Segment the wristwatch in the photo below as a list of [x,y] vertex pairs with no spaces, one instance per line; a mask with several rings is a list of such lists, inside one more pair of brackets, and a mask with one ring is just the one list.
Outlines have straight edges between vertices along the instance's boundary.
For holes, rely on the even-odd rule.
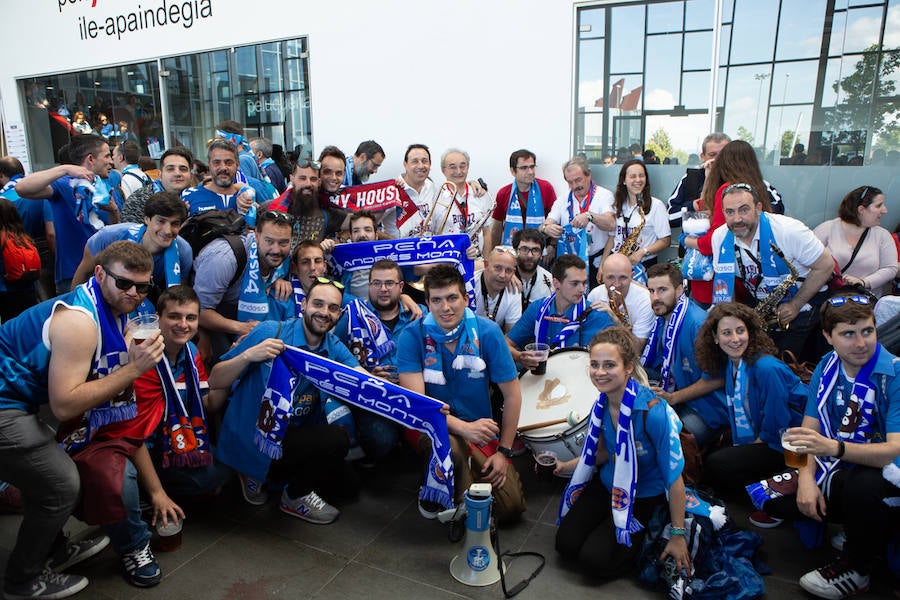
[[513,450],[509,448],[502,446],[498,446],[497,449],[498,452],[507,458],[512,458],[513,456]]

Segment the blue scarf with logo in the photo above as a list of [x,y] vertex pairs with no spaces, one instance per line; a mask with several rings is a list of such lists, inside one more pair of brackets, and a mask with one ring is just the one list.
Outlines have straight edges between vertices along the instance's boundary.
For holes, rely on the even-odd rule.
[[453,507],[453,470],[446,416],[440,413],[443,403],[329,359],[288,345],[283,352],[274,359],[266,390],[262,399],[265,418],[260,418],[255,440],[260,451],[275,459],[281,456],[281,443],[289,421],[292,391],[301,377],[306,378],[322,392],[391,420],[404,426],[426,434],[432,441],[432,452],[425,484],[420,495],[421,499],[438,503],[447,508]]
[[[512,245],[513,235],[522,228],[522,208],[519,199],[518,186],[515,179],[511,185],[510,195],[501,245]],[[540,187],[535,179],[530,186],[526,208],[524,224],[524,228],[539,228],[544,220],[544,209]]]
[[198,467],[211,465],[213,461],[199,379],[194,352],[189,342],[182,350],[182,369],[184,374],[187,405],[183,400],[177,388],[175,378],[167,357],[163,357],[155,368],[162,385],[163,395],[166,405],[163,429],[163,444],[162,467]]
[[[662,366],[660,370],[660,387],[667,392],[672,392],[675,388],[675,382],[672,372],[672,362],[674,358],[678,335],[684,320],[689,301],[686,295],[682,295],[675,306],[666,325],[662,347],[663,355]],[[653,327],[640,359],[642,366],[652,366],[656,364],[659,347],[659,334],[660,326],[664,321],[664,317],[656,317]]]
[[574,305],[572,320],[562,327],[552,341],[546,342],[548,328],[548,324],[546,318],[555,307],[555,299],[557,294],[555,292],[544,300],[538,311],[538,316],[534,330],[535,342],[541,342],[548,343],[553,348],[563,348],[567,347],[567,339],[581,327],[582,323],[582,319],[580,318],[587,308],[587,300],[582,296],[580,302]]
[[580,206],[571,190],[568,196],[567,206],[568,214],[568,222],[563,227],[563,234],[559,237],[557,255],[568,254],[574,254],[586,262],[588,261],[588,247],[590,243],[586,228],[576,230],[571,224],[572,219],[577,215],[589,210],[593,198],[595,185],[591,180],[588,195]]
[[480,354],[480,346],[476,315],[471,309],[466,308],[462,319],[456,328],[448,332],[444,331],[437,323],[432,313],[427,314],[422,321],[422,326],[424,330],[424,364],[423,377],[426,382],[445,386],[446,380],[443,371],[441,348],[441,344],[457,341],[456,352],[457,356],[453,359],[452,368],[458,370],[469,369],[480,372],[486,370],[486,364]]
[[[247,254],[247,265],[243,274],[237,312],[237,320],[244,322],[252,320],[262,321],[266,319],[269,311],[267,292],[267,283],[263,277],[259,266],[258,249],[256,233],[250,232],[250,247]],[[272,273],[270,279],[274,281],[287,275],[289,267],[289,260],[284,260]]]
[[[179,256],[177,238],[163,251],[164,264],[166,279],[166,288],[181,284],[181,277]],[[142,225],[134,224],[127,229],[120,238],[122,240],[129,240],[141,245],[144,234],[147,229],[147,225]]]
[[378,316],[362,299],[356,298],[345,307],[348,317],[348,339],[352,342],[358,342],[362,344],[366,351],[364,359],[364,367],[371,368],[381,365],[381,359],[391,353],[396,346]]

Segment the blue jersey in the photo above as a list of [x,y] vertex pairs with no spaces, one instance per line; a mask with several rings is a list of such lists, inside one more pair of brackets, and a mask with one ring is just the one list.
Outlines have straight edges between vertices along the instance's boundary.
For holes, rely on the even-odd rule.
[[56,282],[72,278],[81,260],[86,242],[94,233],[98,230],[86,220],[82,222],[77,217],[77,202],[70,182],[72,178],[67,175],[51,183],[53,192],[49,200],[53,215],[56,239]]

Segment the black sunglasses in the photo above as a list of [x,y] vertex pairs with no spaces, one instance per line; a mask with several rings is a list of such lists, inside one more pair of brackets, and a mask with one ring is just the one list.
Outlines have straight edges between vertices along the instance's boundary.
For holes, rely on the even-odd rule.
[[116,286],[119,290],[126,291],[130,290],[133,286],[138,294],[147,294],[153,285],[152,276],[149,282],[136,282],[130,279],[114,274],[105,267],[102,267],[105,273],[114,280]]
[[296,168],[311,168],[315,170],[318,170],[322,167],[319,161],[308,159],[299,159],[296,163]]
[[290,214],[285,212],[273,210],[265,210],[259,217],[260,221],[284,222],[292,225],[294,222],[294,217]]

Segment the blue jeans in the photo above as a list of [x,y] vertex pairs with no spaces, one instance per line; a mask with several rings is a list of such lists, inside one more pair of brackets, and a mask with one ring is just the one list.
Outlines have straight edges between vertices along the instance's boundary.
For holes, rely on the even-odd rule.
[[123,476],[122,499],[126,513],[126,519],[105,527],[114,548],[119,554],[125,554],[143,548],[149,542],[151,534],[147,525],[141,518],[140,497],[137,472],[132,460],[127,460]]
[[6,584],[22,583],[33,578],[41,571],[55,541],[77,503],[80,490],[80,480],[76,466],[55,441],[53,431],[35,415],[12,409],[0,410],[0,480],[9,482],[21,491],[24,507],[24,515],[15,544],[6,566],[5,579]]
[[373,460],[380,461],[387,457],[394,448],[399,445],[402,427],[389,419],[369,411],[353,407],[351,410],[356,423],[358,439],[360,444],[368,457]]
[[157,462],[156,467],[161,483],[169,496],[175,498],[182,497],[207,496],[216,494],[220,489],[230,478],[232,474],[232,470],[218,461],[208,466],[198,467],[175,467],[163,468]]

